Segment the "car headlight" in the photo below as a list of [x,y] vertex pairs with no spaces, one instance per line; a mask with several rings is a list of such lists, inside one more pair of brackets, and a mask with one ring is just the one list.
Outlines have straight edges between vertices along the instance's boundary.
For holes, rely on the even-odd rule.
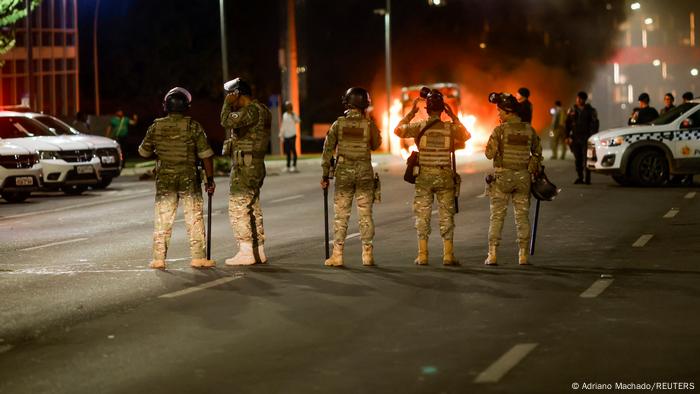
[[59,155],[57,151],[39,151],[38,154],[40,159],[46,160],[59,159]]
[[618,146],[624,143],[624,137],[622,136],[618,136],[616,137],[607,138],[603,139],[600,139],[599,142],[601,146],[610,146],[610,147],[614,146]]

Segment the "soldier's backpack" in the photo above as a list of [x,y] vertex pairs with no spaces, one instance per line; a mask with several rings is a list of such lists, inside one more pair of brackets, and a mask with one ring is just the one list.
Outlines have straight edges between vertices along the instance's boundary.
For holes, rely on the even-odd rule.
[[[419,152],[413,151],[407,159],[407,167],[404,174],[404,180],[411,184],[415,184],[417,176],[415,169],[418,165],[419,159]],[[416,138],[414,139],[416,147],[419,146],[420,140],[424,133],[441,119],[437,118],[423,127]]]

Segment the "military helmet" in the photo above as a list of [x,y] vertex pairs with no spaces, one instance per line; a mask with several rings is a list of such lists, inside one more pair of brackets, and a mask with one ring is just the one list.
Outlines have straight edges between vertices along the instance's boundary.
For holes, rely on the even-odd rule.
[[519,105],[515,97],[508,93],[499,93],[493,92],[489,94],[488,99],[489,102],[498,106],[498,108],[506,112],[513,113],[518,110]]
[[367,109],[370,106],[371,100],[369,93],[366,89],[359,87],[350,87],[346,92],[343,97],[342,101],[343,105],[347,108],[351,108],[363,110]]
[[190,108],[192,97],[190,93],[185,89],[181,87],[175,87],[168,91],[163,100],[163,108],[165,112],[170,113],[174,112],[179,113],[183,112]]
[[242,96],[252,96],[252,90],[250,85],[244,80],[239,77],[229,81],[224,84],[224,89],[227,93],[231,93],[236,94]]
[[430,89],[426,87],[423,87],[420,92],[420,96],[426,100],[426,108],[428,112],[440,112],[444,111],[445,107],[444,98],[442,93],[438,90],[434,89]]
[[558,195],[559,189],[549,180],[544,172],[544,167],[542,170],[533,180],[531,186],[531,192],[534,197],[538,200],[543,201],[551,201]]

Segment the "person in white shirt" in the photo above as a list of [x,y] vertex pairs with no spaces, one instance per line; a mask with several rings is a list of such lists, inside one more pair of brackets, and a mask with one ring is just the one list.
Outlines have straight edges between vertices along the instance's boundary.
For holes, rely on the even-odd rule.
[[301,122],[299,116],[294,113],[292,103],[288,101],[285,104],[285,112],[283,113],[279,137],[281,142],[283,142],[284,152],[287,158],[286,172],[298,172],[296,168],[297,157],[296,146],[296,125]]

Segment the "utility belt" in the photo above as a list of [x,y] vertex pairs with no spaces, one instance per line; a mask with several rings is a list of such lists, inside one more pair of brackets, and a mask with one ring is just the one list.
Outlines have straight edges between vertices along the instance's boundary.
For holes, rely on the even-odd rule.
[[254,159],[263,160],[265,156],[265,152],[246,152],[238,150],[232,152],[232,162],[233,166],[242,166],[240,165],[248,166],[252,165]]
[[353,158],[347,157],[343,155],[338,155],[336,162],[338,164],[346,163],[365,162],[371,162],[371,155],[367,155],[366,157],[360,158]]

